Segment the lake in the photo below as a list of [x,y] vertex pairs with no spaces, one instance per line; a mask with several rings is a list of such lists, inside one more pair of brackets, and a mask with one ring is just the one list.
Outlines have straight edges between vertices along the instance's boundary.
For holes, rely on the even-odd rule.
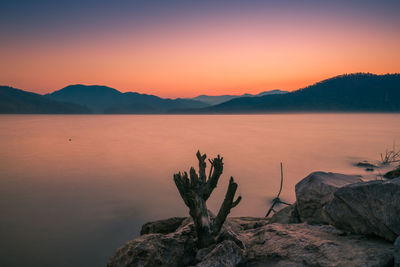
[[173,173],[198,166],[195,154],[198,149],[210,157],[220,154],[224,157],[224,171],[217,188],[208,202],[208,207],[216,213],[223,199],[229,177],[233,176],[239,185],[238,191],[243,198],[240,204],[232,211],[231,216],[264,216],[270,205],[268,201],[278,192],[280,180],[280,162],[283,162],[285,179],[282,198],[289,202],[294,202],[294,187],[297,182],[313,171],[329,171],[350,174],[360,173],[375,177],[378,173],[367,173],[352,164],[361,160],[377,161],[383,151],[392,148],[394,142],[400,142],[400,114],[273,114],[269,115],[0,115],[0,266],[105,266],[108,259],[119,246],[138,235],[143,222],[177,216],[186,216],[188,212],[172,180]]

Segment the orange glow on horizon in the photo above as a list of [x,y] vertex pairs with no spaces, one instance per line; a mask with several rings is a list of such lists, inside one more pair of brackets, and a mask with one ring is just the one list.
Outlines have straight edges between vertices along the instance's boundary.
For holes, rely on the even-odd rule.
[[9,43],[3,42],[0,54],[2,61],[0,68],[0,83],[25,90],[41,93],[48,93],[71,84],[96,84],[109,86],[123,92],[130,91],[157,95],[163,97],[192,97],[202,94],[210,95],[256,93],[263,91],[277,89],[292,91],[339,74],[359,72],[369,72],[379,74],[400,72],[400,34],[394,34],[391,28],[384,29],[367,24],[361,29],[358,24],[349,26],[347,21],[333,23],[329,21],[317,25],[314,20],[286,21],[287,18],[270,18],[274,23],[256,18],[252,20],[233,20],[211,20],[207,24],[196,22],[165,28],[133,33],[127,28],[121,28],[116,31],[100,31],[61,38],[41,38],[24,37]]

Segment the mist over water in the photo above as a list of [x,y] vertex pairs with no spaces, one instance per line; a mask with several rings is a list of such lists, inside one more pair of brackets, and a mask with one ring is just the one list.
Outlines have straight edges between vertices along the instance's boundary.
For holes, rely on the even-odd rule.
[[279,188],[280,176],[279,162],[283,161],[285,182],[281,198],[289,202],[294,202],[294,185],[312,171],[329,171],[350,174],[368,174],[352,164],[361,160],[378,161],[381,152],[392,148],[394,142],[400,143],[400,114],[276,114],[268,115],[0,115],[0,266],[105,266],[107,260],[118,247],[128,240],[138,235],[143,222],[175,216],[187,216],[187,211],[172,180],[173,172],[188,171],[191,166],[198,167],[195,152],[199,149],[210,158],[220,154],[224,157],[224,171],[217,188],[208,202],[208,207],[216,213],[224,196],[229,177],[233,176],[238,183],[243,200],[232,212],[230,216],[264,216],[269,206],[268,199],[274,197]]

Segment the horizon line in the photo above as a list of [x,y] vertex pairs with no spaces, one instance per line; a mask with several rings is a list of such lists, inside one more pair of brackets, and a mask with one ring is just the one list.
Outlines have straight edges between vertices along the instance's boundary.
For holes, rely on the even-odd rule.
[[245,91],[239,94],[232,93],[212,94],[214,95],[208,94],[200,94],[193,96],[189,97],[185,97],[179,96],[180,97],[161,96],[157,94],[148,93],[141,91],[120,91],[122,90],[107,85],[101,84],[72,83],[65,86],[61,88],[50,91],[46,93],[38,93],[34,91],[30,91],[29,89],[25,89],[12,86],[13,85],[0,84],[0,86],[4,86],[9,87],[27,92],[29,92],[44,96],[44,95],[53,93],[61,90],[70,86],[77,86],[77,85],[90,87],[93,86],[106,87],[115,90],[121,93],[136,93],[144,95],[151,95],[166,99],[190,99],[195,98],[201,96],[228,96],[226,95],[235,96],[241,96],[247,94],[251,95],[255,95],[263,93],[263,92],[278,91],[288,92],[289,93],[304,89],[319,83],[332,79],[345,76],[358,75],[362,74],[363,75],[386,76],[384,75],[400,75],[400,72],[388,72],[380,74],[369,72],[354,72],[350,73],[344,73],[328,77],[317,81],[318,82],[311,83],[305,86],[292,90],[279,88],[269,89],[262,90],[257,93],[249,93]]

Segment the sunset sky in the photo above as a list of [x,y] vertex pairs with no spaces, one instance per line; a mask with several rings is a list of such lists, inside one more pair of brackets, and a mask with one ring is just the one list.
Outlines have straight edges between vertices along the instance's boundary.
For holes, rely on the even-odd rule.
[[389,73],[400,72],[400,1],[339,0],[331,1],[284,0],[280,1],[114,1],[41,1],[7,1],[1,1],[0,14],[0,84],[40,93],[52,92],[70,84],[97,84],[106,85],[122,91],[133,91],[168,97],[191,97],[201,94],[232,94],[253,93],[274,89],[293,90],[339,74],[356,72]]

